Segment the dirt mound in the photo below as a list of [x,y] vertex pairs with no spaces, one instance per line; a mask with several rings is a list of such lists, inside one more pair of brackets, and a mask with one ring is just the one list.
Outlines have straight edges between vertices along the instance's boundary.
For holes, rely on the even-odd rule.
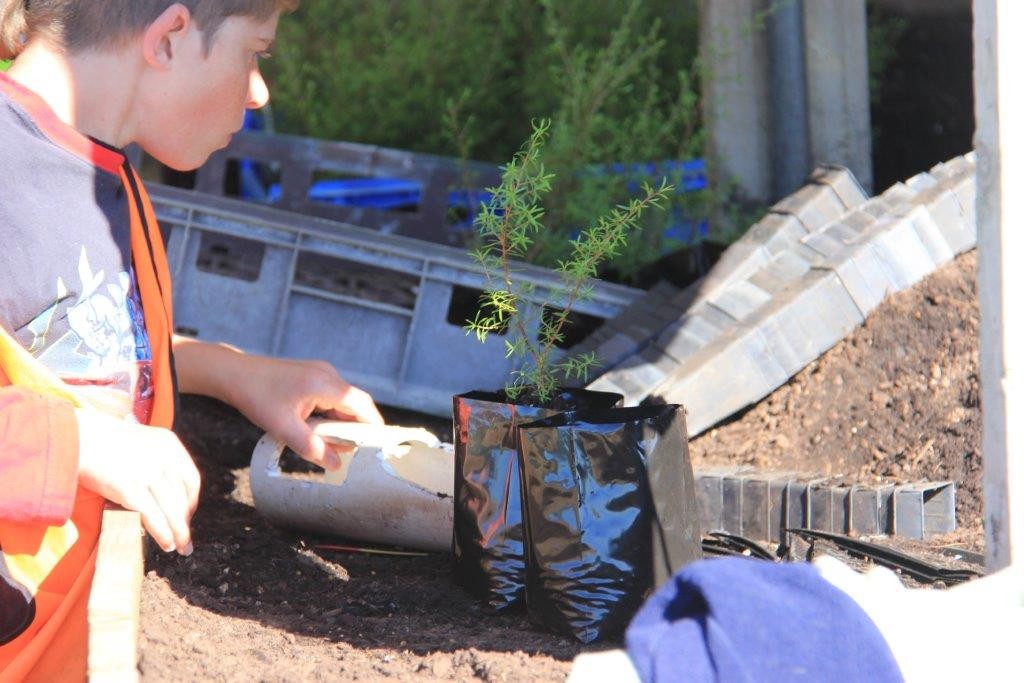
[[[411,679],[556,680],[564,677],[579,645],[533,628],[523,614],[492,617],[452,583],[447,556],[389,557],[338,554],[315,549],[325,539],[273,529],[255,513],[248,487],[248,459],[260,434],[234,411],[207,399],[185,398],[180,430],[205,475],[202,502],[194,520],[195,553],[188,559],[154,553],[148,557],[142,604],[142,673],[146,680],[302,680]],[[900,481],[953,479],[958,484],[957,517],[976,546],[980,542],[982,509],[975,258],[972,252],[879,307],[865,325],[761,403],[690,443],[695,463],[750,463],[762,468],[846,476],[864,483],[891,477]]]
[[866,323],[764,400],[727,422],[698,436],[689,443],[694,464],[750,464],[762,469],[796,471],[812,474],[839,475],[860,483],[953,480],[957,486],[957,524],[980,533],[983,513],[978,354],[978,311],[976,291],[976,251],[959,257],[912,288],[887,298],[869,317]]

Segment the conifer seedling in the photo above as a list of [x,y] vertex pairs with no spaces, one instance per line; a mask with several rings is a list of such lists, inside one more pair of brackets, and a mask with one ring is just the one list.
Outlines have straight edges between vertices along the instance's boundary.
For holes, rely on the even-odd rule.
[[[598,276],[600,266],[618,254],[631,235],[639,231],[643,214],[651,207],[661,208],[674,187],[663,178],[657,188],[645,183],[639,196],[613,208],[572,239],[570,255],[555,267],[561,281],[560,286],[539,296],[535,286],[512,279],[516,261],[523,258],[539,232],[545,230],[542,199],[551,189],[555,177],[544,168],[542,152],[551,121],[542,119],[534,122],[532,135],[510,162],[503,167],[500,185],[487,189],[493,198],[482,206],[474,221],[479,245],[471,254],[485,272],[487,283],[476,314],[465,326],[467,334],[472,333],[482,342],[492,333],[507,333],[506,355],[523,359],[504,387],[507,399],[543,405],[553,398],[562,379],[585,379],[598,362],[594,353],[561,356],[556,347],[564,338],[569,317],[575,304],[592,296],[592,280]],[[538,331],[535,340],[530,333],[535,325]]]

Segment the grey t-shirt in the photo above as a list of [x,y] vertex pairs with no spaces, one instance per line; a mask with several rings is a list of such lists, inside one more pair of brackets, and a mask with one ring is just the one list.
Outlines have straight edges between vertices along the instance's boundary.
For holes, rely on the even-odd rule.
[[126,162],[120,151],[82,135],[59,120],[40,98],[0,73],[0,292],[0,324],[38,359],[67,383],[78,385],[95,400],[142,423],[148,422],[152,404],[152,356],[130,253],[129,201],[135,200],[130,189],[123,186],[118,170]]

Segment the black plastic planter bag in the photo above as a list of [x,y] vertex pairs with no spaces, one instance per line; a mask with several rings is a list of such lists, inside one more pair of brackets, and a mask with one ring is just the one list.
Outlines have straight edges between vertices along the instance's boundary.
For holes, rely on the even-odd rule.
[[519,463],[516,447],[516,425],[546,417],[567,410],[611,408],[621,403],[622,395],[576,389],[563,389],[545,408],[508,402],[503,392],[474,391],[454,397],[453,413],[455,450],[454,517],[453,556],[456,581],[495,610],[503,610],[523,601],[525,582]]
[[585,643],[621,634],[652,588],[669,579],[678,568],[700,557],[699,519],[683,409],[676,404],[557,415],[519,427],[527,570],[527,604],[531,620],[552,630],[570,635]]

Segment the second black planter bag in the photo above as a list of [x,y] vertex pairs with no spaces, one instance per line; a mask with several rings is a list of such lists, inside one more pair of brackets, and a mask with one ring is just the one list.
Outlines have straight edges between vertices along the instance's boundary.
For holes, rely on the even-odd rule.
[[455,580],[495,610],[502,610],[522,602],[525,584],[519,462],[517,454],[516,426],[565,411],[611,408],[621,403],[622,395],[579,389],[564,389],[543,407],[508,401],[503,392],[474,391],[454,397],[453,413],[455,450],[454,523],[453,553]]
[[527,606],[532,621],[587,643],[622,633],[651,589],[669,579],[678,568],[701,557],[699,521],[692,468],[689,460],[684,412],[680,406],[664,405],[558,415],[520,426],[519,431],[527,568]]

